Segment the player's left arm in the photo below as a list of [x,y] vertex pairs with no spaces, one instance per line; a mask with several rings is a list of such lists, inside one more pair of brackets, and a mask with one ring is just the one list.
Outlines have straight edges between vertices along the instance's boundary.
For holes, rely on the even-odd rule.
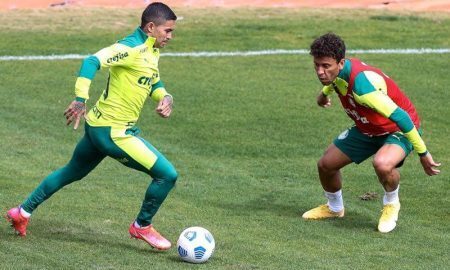
[[398,106],[387,94],[387,87],[384,79],[380,75],[373,72],[361,72],[355,79],[355,84],[354,95],[357,102],[370,108],[396,123],[400,130],[404,133],[406,137],[412,144],[416,152],[419,154],[422,165],[425,171],[429,175],[434,175],[439,173],[439,170],[435,169],[441,164],[434,162],[434,161],[417,129],[408,113]]
[[166,90],[164,85],[159,76],[159,73],[156,73],[156,75],[152,81],[152,88],[150,93],[150,97],[155,101],[159,103],[158,104],[155,111],[162,117],[166,118],[169,117],[172,111],[173,103],[173,97]]

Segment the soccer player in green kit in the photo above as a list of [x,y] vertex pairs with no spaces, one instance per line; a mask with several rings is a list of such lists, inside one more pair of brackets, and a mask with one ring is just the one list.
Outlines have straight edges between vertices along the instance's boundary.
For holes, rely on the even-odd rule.
[[[135,125],[145,101],[149,95],[157,104],[156,113],[165,118],[169,117],[172,111],[173,98],[166,91],[159,75],[158,63],[160,54],[159,49],[164,47],[172,37],[177,17],[171,9],[163,3],[156,2],[147,6],[142,15],[141,24],[133,33],[114,44],[99,51],[83,60],[75,86],[75,99],[64,112],[68,125],[74,123],[74,130],[78,127],[81,118],[85,117],[85,134],[76,146],[72,157],[68,164],[47,176],[22,204],[8,211],[6,217],[18,234],[24,237],[31,213],[42,203],[56,192],[65,186],[84,177],[91,171],[108,155],[126,166],[145,173],[152,177],[152,181],[147,190],[139,213],[135,221],[130,225],[129,232],[132,237],[144,240],[154,248],[165,250],[171,248],[171,243],[157,232],[152,224],[152,219],[174,185],[178,175],[173,165],[156,149],[147,141],[138,136],[139,130]],[[109,68],[109,76],[106,88],[94,107],[85,116],[86,108],[85,103],[87,99],[91,81],[99,68]]]
[[342,182],[340,169],[353,162],[359,164],[374,154],[373,166],[380,182],[385,190],[382,214],[379,220],[378,231],[385,233],[392,231],[396,226],[400,205],[398,193],[399,189],[400,174],[397,168],[401,166],[404,160],[413,149],[418,153],[423,169],[427,175],[437,175],[440,171],[436,168],[441,165],[434,161],[420,135],[420,119],[414,106],[408,98],[393,81],[381,71],[354,58],[345,59],[345,45],[343,40],[335,34],[329,33],[318,38],[312,43],[310,53],[313,57],[317,77],[324,86],[317,99],[318,106],[327,107],[331,105],[330,94],[336,92],[347,115],[354,121],[355,125],[341,133],[327,149],[318,163],[319,178],[328,200],[327,204],[321,205],[304,213],[302,218],[311,220],[340,217],[344,217],[344,207],[342,193]]

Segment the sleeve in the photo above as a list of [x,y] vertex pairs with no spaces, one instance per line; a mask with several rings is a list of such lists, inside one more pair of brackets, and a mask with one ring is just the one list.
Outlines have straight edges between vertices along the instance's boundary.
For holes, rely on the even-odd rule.
[[117,43],[102,49],[93,55],[88,57],[83,60],[75,85],[75,91],[76,99],[80,101],[86,101],[89,97],[89,90],[91,82],[100,68],[110,67],[115,66],[126,66],[131,64],[133,59],[136,54],[132,48],[122,44]]
[[334,92],[334,89],[332,85],[330,84],[331,85],[327,85],[322,88],[322,91],[323,95],[328,96]]
[[425,144],[408,113],[398,106],[387,94],[387,87],[384,78],[375,72],[366,71],[356,75],[353,93],[356,101],[362,105],[368,107],[394,122],[405,135],[407,139],[411,142],[414,148],[419,154],[423,154],[427,152]]
[[172,97],[166,90],[164,85],[159,76],[159,73],[157,73],[152,82],[152,86],[150,94],[151,99],[157,102],[161,101],[165,96],[170,96]]

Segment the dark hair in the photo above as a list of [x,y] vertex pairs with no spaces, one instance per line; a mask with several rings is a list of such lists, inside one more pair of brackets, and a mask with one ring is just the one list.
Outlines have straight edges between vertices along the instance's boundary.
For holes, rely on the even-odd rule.
[[317,58],[324,57],[330,57],[334,59],[338,62],[345,58],[345,51],[346,49],[344,41],[337,35],[333,33],[327,33],[314,40],[310,47],[310,55]]
[[171,20],[175,20],[178,18],[177,17],[170,7],[169,7],[163,3],[158,2],[154,2],[150,4],[149,4],[143,12],[142,14],[141,21],[141,28],[144,28],[147,23],[152,22],[156,24],[157,26],[165,23],[166,21]]

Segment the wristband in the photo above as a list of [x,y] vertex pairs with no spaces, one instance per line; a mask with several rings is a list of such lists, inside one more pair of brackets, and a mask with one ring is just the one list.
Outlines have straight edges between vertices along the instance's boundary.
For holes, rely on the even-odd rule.
[[327,96],[331,94],[334,90],[332,86],[333,85],[326,85],[328,86],[324,86],[322,89],[322,91],[321,91],[324,96]]
[[80,97],[76,97],[75,100],[76,101],[86,103],[86,99]]

